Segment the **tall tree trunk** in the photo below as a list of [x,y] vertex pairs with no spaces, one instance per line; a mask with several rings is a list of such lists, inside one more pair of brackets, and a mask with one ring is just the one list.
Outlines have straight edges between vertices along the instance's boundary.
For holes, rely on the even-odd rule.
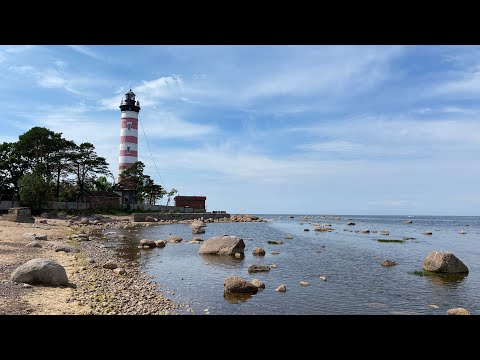
[[56,190],[56,198],[58,202],[59,200],[60,183],[60,175],[61,171],[60,164],[59,164],[57,173]]

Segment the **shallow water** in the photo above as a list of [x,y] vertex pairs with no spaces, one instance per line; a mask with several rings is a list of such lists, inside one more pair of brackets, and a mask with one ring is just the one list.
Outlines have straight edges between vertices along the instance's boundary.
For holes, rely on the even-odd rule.
[[[480,314],[480,217],[467,217],[343,216],[339,219],[324,219],[320,216],[311,216],[306,220],[300,214],[291,219],[289,215],[262,215],[270,221],[262,223],[215,223],[207,225],[205,234],[192,235],[190,227],[184,224],[142,227],[135,231],[119,230],[128,237],[118,242],[115,248],[120,256],[138,260],[145,273],[153,275],[165,294],[177,302],[188,304],[195,314],[203,314],[206,308],[210,314],[422,314],[443,315],[451,307],[465,307],[475,314]],[[461,277],[419,276],[413,273],[420,270],[424,257],[431,251],[451,251],[469,267],[470,274]],[[246,245],[244,259],[237,259],[227,256],[202,256],[197,253],[200,245],[186,243],[197,235],[206,240],[210,237],[227,234],[242,237]],[[255,295],[242,298],[223,298],[223,280],[230,275],[240,276],[249,280],[259,277],[267,286]],[[166,239],[169,234],[183,236],[184,243],[169,243],[163,249],[137,250],[139,239]],[[274,264],[279,266],[267,273],[248,274],[247,267],[251,264]],[[315,232],[313,223],[331,224],[334,232]],[[251,251],[256,247],[263,247],[267,253],[265,257],[252,256]],[[384,268],[379,264],[385,259],[395,260],[398,265]],[[355,231],[364,229],[377,230],[378,233],[363,234],[347,231],[343,229]],[[400,240],[404,237],[416,238],[402,242],[379,242],[378,239]],[[287,293],[279,293],[274,290],[281,284],[286,284]],[[282,245],[268,244],[268,240],[282,240]],[[389,230],[390,236],[380,235],[380,230]],[[308,281],[310,286],[300,286],[299,281]],[[293,235],[295,239],[285,240],[285,235]],[[327,276],[327,281],[319,280],[320,275]],[[439,305],[439,309],[430,308],[429,304]],[[413,224],[404,224],[403,220],[412,220]],[[428,236],[421,233],[429,231],[434,234]],[[356,226],[346,226],[350,222],[355,222]],[[279,255],[272,255],[271,251],[279,251]],[[465,229],[466,234],[458,234]]]

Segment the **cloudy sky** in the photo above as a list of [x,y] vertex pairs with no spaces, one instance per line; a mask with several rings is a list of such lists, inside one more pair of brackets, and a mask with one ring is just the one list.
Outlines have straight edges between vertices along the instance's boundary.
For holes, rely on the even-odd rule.
[[384,214],[480,215],[480,47],[474,46],[92,46],[0,46],[0,101],[3,111],[0,141],[16,141],[19,135],[35,126],[44,126],[77,142],[93,142],[100,155],[107,157],[112,173],[117,174],[120,127],[120,99],[131,86],[141,104],[140,119],[146,134],[139,130],[139,159],[146,164],[146,172],[167,189],[174,187],[183,195],[206,195],[208,210],[226,210],[232,213]]

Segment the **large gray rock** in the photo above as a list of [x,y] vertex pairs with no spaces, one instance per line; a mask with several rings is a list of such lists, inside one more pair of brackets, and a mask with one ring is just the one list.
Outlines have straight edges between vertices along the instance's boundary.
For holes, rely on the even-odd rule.
[[33,285],[38,284],[49,286],[57,286],[61,285],[65,286],[68,285],[68,278],[65,269],[59,264],[49,259],[38,258],[29,261],[14,270],[11,276],[11,280],[18,283],[25,283]]
[[238,293],[257,294],[258,290],[257,286],[239,277],[234,276],[230,276],[224,280],[224,293]]
[[236,236],[218,236],[216,237],[212,237],[203,243],[199,249],[198,253],[201,254],[233,255],[237,253],[244,255],[244,251],[245,245],[242,239]]
[[423,262],[422,268],[427,271],[435,272],[440,273],[468,273],[469,271],[468,267],[459,259],[452,253],[448,252],[440,252],[434,251],[429,253],[426,257]]

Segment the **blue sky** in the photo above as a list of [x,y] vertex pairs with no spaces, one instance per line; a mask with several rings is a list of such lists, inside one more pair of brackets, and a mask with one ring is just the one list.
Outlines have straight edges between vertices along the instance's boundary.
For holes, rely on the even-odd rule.
[[141,130],[139,134],[139,159],[146,164],[146,173],[168,189],[175,186],[182,195],[206,195],[208,210],[226,210],[233,213],[393,214],[480,215],[480,121],[480,46],[87,46],[0,46],[0,101],[3,111],[0,141],[16,141],[19,135],[34,126],[44,126],[80,143],[92,141],[100,155],[107,157],[112,173],[117,174],[120,127],[119,102],[130,85],[141,103],[140,120],[144,127],[161,179],[156,171]]

